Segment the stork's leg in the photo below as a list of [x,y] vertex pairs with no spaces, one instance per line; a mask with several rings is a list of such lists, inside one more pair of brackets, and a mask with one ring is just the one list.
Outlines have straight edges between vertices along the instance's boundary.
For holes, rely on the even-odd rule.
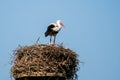
[[56,36],[54,36],[54,43],[55,45]]
[[51,45],[52,37],[52,36],[50,36],[50,43]]

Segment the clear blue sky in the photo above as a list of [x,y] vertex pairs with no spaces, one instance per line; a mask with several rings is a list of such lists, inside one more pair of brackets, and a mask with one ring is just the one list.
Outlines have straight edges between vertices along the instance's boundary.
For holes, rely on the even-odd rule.
[[81,66],[80,70],[78,72],[78,79],[81,80],[120,80],[120,26],[120,0],[0,0],[0,79],[9,80],[10,72],[11,65],[9,64],[11,60],[10,57],[13,52],[18,46],[19,44],[23,46],[27,45],[31,45],[34,44],[38,37],[40,36],[40,43],[42,43],[46,44],[49,42],[49,38],[44,38],[44,33],[46,29],[50,22],[55,22],[59,19],[62,20],[65,25],[65,29],[64,27],[60,32],[57,37],[57,42],[58,44],[63,42],[65,46],[70,48],[78,54],[79,54],[79,58],[80,60],[85,62],[85,64]]

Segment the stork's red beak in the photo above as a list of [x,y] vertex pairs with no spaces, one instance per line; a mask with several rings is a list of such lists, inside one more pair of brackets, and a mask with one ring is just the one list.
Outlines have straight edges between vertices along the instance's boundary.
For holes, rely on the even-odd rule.
[[61,21],[60,24],[63,28],[64,26],[64,25]]

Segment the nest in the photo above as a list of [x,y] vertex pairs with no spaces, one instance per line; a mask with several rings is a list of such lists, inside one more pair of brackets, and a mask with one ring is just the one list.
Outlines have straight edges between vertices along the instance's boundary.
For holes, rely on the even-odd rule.
[[12,57],[14,57],[13,61],[13,65],[11,69],[11,74],[14,78],[18,78],[34,76],[34,77],[37,76],[58,76],[65,77],[67,79],[72,80],[77,78],[77,76],[76,72],[77,72],[79,68],[78,65],[79,63],[77,58],[77,54],[68,48],[66,50],[63,46],[57,45],[48,45],[40,44],[38,45],[34,45],[30,46],[20,47],[16,50],[15,51],[13,55],[15,55]]

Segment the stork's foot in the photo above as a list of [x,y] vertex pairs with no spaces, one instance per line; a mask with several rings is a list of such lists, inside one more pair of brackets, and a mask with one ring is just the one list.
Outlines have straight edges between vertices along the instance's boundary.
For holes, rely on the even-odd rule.
[[50,45],[57,45],[53,42],[52,42],[50,43],[48,44]]
[[50,42],[49,45],[52,45],[54,43]]

